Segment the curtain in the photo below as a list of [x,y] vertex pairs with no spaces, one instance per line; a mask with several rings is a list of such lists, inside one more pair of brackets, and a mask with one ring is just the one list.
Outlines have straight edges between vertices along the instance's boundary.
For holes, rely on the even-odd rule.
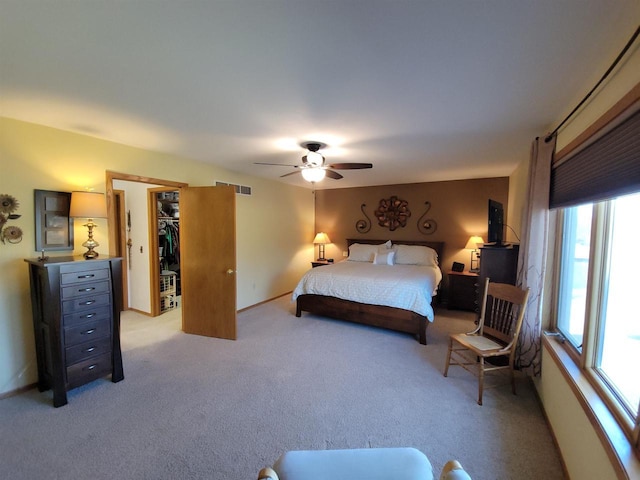
[[548,143],[542,138],[536,138],[532,144],[529,169],[528,186],[528,196],[523,209],[522,229],[523,229],[519,253],[517,284],[522,288],[529,288],[530,292],[520,335],[516,366],[529,375],[539,375],[541,371],[541,322],[544,279],[548,244],[549,200],[551,166],[556,144],[555,134]]

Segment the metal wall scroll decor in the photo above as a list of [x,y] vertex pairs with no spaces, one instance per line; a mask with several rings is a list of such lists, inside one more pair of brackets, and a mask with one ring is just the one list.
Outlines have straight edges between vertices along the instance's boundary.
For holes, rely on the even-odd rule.
[[425,201],[426,209],[422,216],[419,219],[417,223],[417,227],[420,233],[427,235],[433,234],[437,229],[437,224],[435,220],[430,218],[429,219],[425,218],[427,214],[431,208],[431,204],[429,201]]
[[13,196],[6,194],[0,194],[0,240],[4,244],[8,242],[12,244],[19,243],[22,239],[23,234],[22,229],[16,226],[10,225],[5,226],[8,221],[17,219],[22,216],[14,213],[19,208],[19,203]]
[[391,231],[395,230],[399,227],[405,227],[408,219],[411,215],[407,201],[400,199],[396,196],[392,196],[388,199],[381,199],[378,207],[375,211],[374,214],[378,220],[378,224],[383,227],[387,228]]
[[367,215],[364,209],[365,206],[366,208],[366,204],[362,203],[360,208],[362,212],[366,219],[361,219],[357,221],[355,226],[357,231],[360,233],[366,233],[370,231],[371,227],[371,221],[369,217]]

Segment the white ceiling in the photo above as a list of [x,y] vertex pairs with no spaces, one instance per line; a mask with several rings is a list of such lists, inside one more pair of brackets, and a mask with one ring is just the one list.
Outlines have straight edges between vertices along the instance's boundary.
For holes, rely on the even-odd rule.
[[298,175],[278,179],[292,168],[257,166],[253,162],[300,163],[302,141],[316,140],[330,145],[323,153],[329,162],[372,162],[373,170],[344,171],[342,180],[325,179],[316,189],[421,182],[509,175],[528,154],[532,139],[554,128],[603,74],[634,31],[640,18],[639,0],[451,0],[447,1],[359,0],[0,0],[0,115],[59,128],[151,150],[181,155],[236,171],[309,187]]

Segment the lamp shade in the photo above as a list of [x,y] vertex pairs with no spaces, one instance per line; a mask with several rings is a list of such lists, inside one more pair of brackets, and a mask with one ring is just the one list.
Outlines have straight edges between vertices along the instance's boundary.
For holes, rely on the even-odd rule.
[[71,197],[69,216],[71,217],[90,218],[107,218],[107,212],[106,199],[104,194],[99,192],[73,191]]
[[467,243],[465,247],[465,249],[470,249],[475,250],[485,243],[481,236],[471,236]]
[[331,242],[327,234],[323,232],[319,232],[315,237],[313,241],[314,244],[327,244],[331,243]]
[[311,168],[302,168],[301,172],[304,179],[309,182],[317,182],[323,180],[326,174],[325,170],[322,168],[313,167]]

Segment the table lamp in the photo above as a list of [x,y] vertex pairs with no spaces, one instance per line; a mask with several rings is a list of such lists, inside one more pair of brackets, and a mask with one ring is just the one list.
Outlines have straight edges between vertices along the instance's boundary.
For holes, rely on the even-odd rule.
[[82,245],[88,249],[83,255],[86,260],[98,258],[99,254],[94,249],[100,244],[93,239],[93,229],[97,226],[92,219],[97,218],[107,218],[107,212],[106,199],[104,194],[99,192],[81,191],[73,191],[71,197],[69,216],[73,218],[87,218],[88,220],[85,225],[88,229],[88,239]]
[[[465,249],[471,249],[471,258],[470,267],[469,271],[475,273],[479,272],[479,257],[478,248],[485,243],[481,236],[471,236],[466,245]],[[473,266],[475,261],[475,267]]]
[[319,256],[318,261],[325,261],[324,254],[325,256],[325,244],[329,244],[331,242],[327,234],[323,232],[319,232],[314,238],[313,243],[318,245],[319,251]]

